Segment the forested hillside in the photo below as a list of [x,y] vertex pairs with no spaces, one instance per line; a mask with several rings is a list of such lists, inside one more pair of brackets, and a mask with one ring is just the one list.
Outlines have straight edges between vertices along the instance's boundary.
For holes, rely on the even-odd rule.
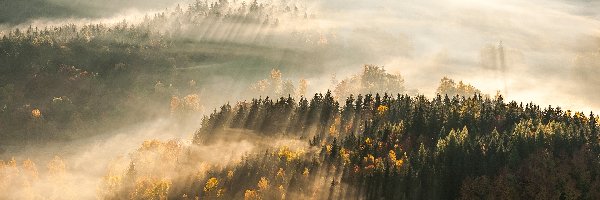
[[[315,33],[298,30],[284,30],[279,19],[301,24],[310,20],[306,11],[300,11],[294,2],[267,4],[252,2],[205,2],[197,1],[183,8],[179,6],[172,10],[145,16],[141,22],[132,23],[125,20],[115,24],[64,25],[11,30],[1,35],[0,47],[0,142],[22,142],[35,143],[40,141],[73,139],[85,137],[109,130],[101,127],[118,127],[162,116],[169,116],[172,97],[187,99],[187,103],[213,107],[223,101],[249,94],[243,90],[254,78],[277,66],[294,72],[294,67],[319,63],[328,50],[324,48],[313,53],[304,50],[324,45],[316,44],[320,36]],[[217,89],[230,91],[230,96],[216,95]],[[280,52],[293,53],[292,57],[284,55]],[[203,111],[194,108],[198,117]],[[232,31],[235,26],[237,31],[227,34]]]
[[[246,155],[228,165],[206,167],[206,173],[202,175],[187,171],[197,156],[193,147],[181,147],[174,141],[166,143],[148,142],[141,147],[133,157],[126,173],[119,175],[118,183],[107,181],[108,185],[119,185],[106,192],[108,198],[124,198],[145,199],[149,198],[270,199],[499,199],[595,199],[600,197],[600,168],[598,156],[600,152],[598,116],[548,107],[543,108],[531,103],[504,102],[503,97],[485,98],[477,94],[473,96],[438,96],[432,99],[421,96],[374,94],[351,96],[343,102],[336,102],[330,92],[309,98],[255,99],[233,105],[226,104],[203,120],[202,126],[194,136],[194,143],[199,145],[212,143],[223,137],[234,137],[241,132],[255,134],[273,141],[284,138],[296,138],[308,145],[281,146]],[[148,154],[157,160],[148,163]]]

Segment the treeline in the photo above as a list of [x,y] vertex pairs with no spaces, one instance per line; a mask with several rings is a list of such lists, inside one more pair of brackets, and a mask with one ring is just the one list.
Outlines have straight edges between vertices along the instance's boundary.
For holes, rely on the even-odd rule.
[[600,120],[597,115],[566,111],[558,107],[542,107],[529,103],[505,102],[500,95],[492,99],[476,95],[468,97],[439,95],[431,99],[420,96],[360,95],[350,97],[340,105],[329,92],[325,95],[317,94],[311,99],[302,98],[296,102],[292,97],[274,100],[267,98],[234,105],[225,105],[203,120],[202,127],[195,136],[194,143],[208,143],[219,134],[228,134],[228,129],[237,128],[250,130],[275,138],[279,136],[297,137],[308,141],[315,150],[297,154],[284,148],[249,156],[238,164],[225,169],[216,169],[203,179],[190,182],[183,188],[170,191],[169,196],[178,197],[189,196],[233,198],[250,197],[270,199],[288,198],[351,199],[457,199],[489,198],[494,199],[600,199],[600,168],[598,155],[600,151],[598,137]]

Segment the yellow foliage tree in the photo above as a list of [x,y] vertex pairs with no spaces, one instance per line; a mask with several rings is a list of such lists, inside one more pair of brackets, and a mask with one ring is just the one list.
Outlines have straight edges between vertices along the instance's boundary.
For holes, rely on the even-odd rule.
[[389,109],[388,107],[384,105],[380,105],[377,109],[379,115],[381,115],[385,114],[385,112]]
[[265,177],[261,177],[261,178],[258,183],[259,184],[257,184],[260,191],[263,191],[268,189],[269,187],[269,180]]
[[234,173],[234,171],[230,170],[229,170],[227,174],[227,178],[230,180],[233,179]]
[[42,114],[40,110],[36,108],[37,109],[33,109],[31,113],[32,113],[32,117],[35,119],[37,119],[41,118]]
[[306,177],[308,176],[310,172],[308,168],[305,167],[303,172],[302,175]]
[[195,94],[191,94],[184,97],[185,104],[187,108],[188,109],[194,111],[201,111],[201,107],[199,95]]
[[304,151],[301,149],[295,151],[291,150],[290,149],[288,146],[281,146],[279,150],[278,155],[280,159],[286,159],[287,162],[297,159],[304,154]]
[[282,181],[285,177],[285,170],[283,168],[279,168],[279,169],[276,175],[277,177],[282,179]]
[[246,190],[244,194],[244,199],[247,200],[257,200],[261,199],[257,192],[254,190]]
[[204,190],[205,192],[209,192],[214,190],[217,187],[218,183],[219,183],[217,178],[211,177],[213,178],[208,179],[205,185]]
[[47,165],[48,171],[51,177],[58,178],[59,178],[63,177],[65,173],[66,165],[63,161],[59,156],[55,156],[53,160],[50,161]]
[[24,161],[23,162],[23,168],[25,173],[32,179],[37,179],[38,177],[38,171],[36,166],[34,162],[29,159],[28,159]]
[[167,199],[169,189],[171,185],[171,181],[165,179],[161,179],[142,177],[137,181],[135,185],[135,189],[130,195],[130,199],[161,199],[159,200]]

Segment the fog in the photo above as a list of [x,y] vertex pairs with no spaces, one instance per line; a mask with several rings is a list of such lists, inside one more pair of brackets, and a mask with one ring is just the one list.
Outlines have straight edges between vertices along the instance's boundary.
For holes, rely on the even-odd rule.
[[[6,189],[13,192],[1,194],[0,197],[10,199],[93,199],[100,198],[106,192],[116,192],[107,188],[111,177],[121,177],[127,173],[131,163],[136,163],[137,176],[161,177],[176,180],[185,178],[190,175],[205,176],[206,171],[216,167],[223,167],[229,164],[239,163],[243,157],[251,153],[262,152],[271,149],[277,149],[283,146],[293,149],[302,149],[309,150],[308,146],[304,141],[286,138],[266,138],[248,131],[240,130],[229,130],[221,136],[212,138],[210,143],[202,145],[191,145],[191,137],[196,127],[179,123],[176,127],[176,122],[170,119],[160,119],[118,129],[113,132],[95,137],[77,141],[51,143],[44,145],[22,149],[18,148],[11,148],[1,156],[8,161],[15,159],[17,163],[16,172],[10,167],[0,169],[2,173],[15,180],[21,180],[9,176],[13,173],[23,172],[21,183],[14,185],[9,185]],[[173,161],[161,156],[169,150],[154,149],[150,145],[153,141],[166,143],[171,141],[176,142],[178,146]],[[57,155],[64,168],[57,174],[50,166]],[[32,169],[20,166],[27,160],[34,161],[35,178],[27,173]]]
[[[589,9],[596,3],[557,1],[479,1],[455,0],[442,3],[435,1],[382,1],[377,3],[358,1],[343,2],[327,1],[323,6],[326,11],[321,12],[322,24],[328,25],[340,35],[346,34],[348,42],[369,50],[372,55],[362,62],[383,65],[390,71],[402,73],[408,86],[415,88],[427,95],[432,95],[440,77],[447,76],[471,83],[486,93],[493,94],[499,89],[508,99],[527,102],[532,101],[544,105],[560,105],[571,109],[589,111],[598,108],[599,104],[595,100],[597,91],[595,79],[583,77],[579,71],[584,70],[591,78],[599,75],[598,67],[581,68],[575,61],[578,57],[598,52],[599,45],[598,15]],[[506,59],[506,69],[490,69],[482,66],[482,50],[488,46],[497,46],[502,42]]]
[[[597,91],[594,86],[598,83],[594,77],[599,74],[597,52],[600,47],[599,14],[593,8],[599,3],[586,1],[537,0],[533,1],[487,1],[453,0],[442,3],[435,1],[383,1],[375,3],[362,1],[305,1],[297,4],[308,12],[315,20],[304,22],[279,16],[283,24],[275,30],[264,27],[245,27],[241,24],[215,23],[200,25],[207,30],[195,30],[182,36],[192,39],[247,44],[262,44],[256,39],[279,37],[283,39],[292,32],[309,32],[322,35],[328,39],[331,47],[344,49],[342,53],[333,54],[334,58],[324,58],[322,62],[302,65],[303,59],[290,68],[284,60],[307,53],[289,50],[295,46],[287,42],[276,44],[278,52],[262,52],[257,54],[270,55],[275,65],[264,68],[263,73],[267,75],[269,68],[280,68],[293,79],[303,77],[322,87],[312,88],[311,93],[326,90],[332,73],[342,78],[358,72],[364,63],[385,66],[388,71],[401,74],[405,77],[407,86],[427,95],[433,95],[439,79],[445,76],[471,83],[486,93],[495,94],[498,90],[509,99],[527,102],[532,101],[542,105],[555,105],[574,110],[597,110],[600,105],[595,100]],[[119,22],[124,18],[134,23],[141,20],[145,14],[160,12],[179,4],[184,6],[189,2],[152,1],[148,2],[126,1],[115,4],[49,0],[48,4],[75,6],[79,13],[104,13],[97,17],[79,17],[75,15],[57,20],[51,16],[39,16],[19,25],[25,27],[31,24],[41,27],[45,25],[55,26],[65,22],[82,24]],[[496,47],[503,43],[506,64],[506,69],[492,69],[482,65],[486,60],[482,52],[489,47]],[[217,53],[244,54],[245,49],[220,49]],[[221,68],[238,68],[237,64],[224,62],[216,64]],[[244,89],[243,84],[227,83],[236,87],[234,94]],[[581,66],[591,62],[593,66]],[[213,51],[217,49],[206,49],[201,51]],[[262,77],[254,77],[249,79],[257,80]],[[229,99],[238,99],[233,95]],[[234,69],[231,76],[236,76]]]
[[[111,165],[125,165],[129,163],[127,156],[138,148],[142,142],[151,138],[166,140],[174,138],[185,138],[189,136],[183,133],[190,133],[190,127],[172,127],[173,122],[165,118],[121,128],[111,133],[78,141],[62,142],[51,143],[34,147],[21,148],[17,147],[8,149],[2,156],[7,161],[12,155],[19,165],[28,158],[35,162],[39,173],[39,179],[31,182],[29,188],[16,185],[11,188],[12,194],[4,194],[1,198],[22,199],[31,197],[56,199],[64,197],[83,199],[94,199],[100,186],[101,180]],[[55,156],[59,156],[65,164],[65,171],[60,180],[52,179],[46,166]]]
[[[172,49],[173,53],[227,55],[235,58],[183,62],[175,67],[181,80],[172,81],[186,83],[190,80],[196,80],[199,88],[192,92],[200,93],[205,110],[201,114],[207,114],[224,103],[241,101],[258,96],[249,89],[252,83],[269,77],[271,69],[281,69],[285,79],[297,84],[300,78],[309,81],[307,96],[336,87],[330,84],[333,73],[339,80],[359,73],[363,64],[383,65],[388,72],[402,75],[407,88],[430,97],[434,96],[440,80],[444,76],[470,83],[484,93],[493,95],[499,92],[507,99],[525,103],[533,102],[543,107],[550,105],[587,113],[600,110],[600,32],[600,3],[581,0],[487,0],[454,0],[442,1],[432,0],[374,1],[352,0],[308,0],[296,2],[300,9],[307,12],[307,17],[294,18],[279,12],[271,18],[280,20],[278,26],[205,20],[192,26],[182,26],[180,34],[174,34],[174,39],[190,41],[190,46],[179,46]],[[200,127],[198,121],[178,122],[176,118],[161,117],[100,133],[94,137],[65,142],[52,142],[38,146],[6,146],[0,158],[8,161],[13,155],[18,163],[29,158],[38,164],[40,171],[57,154],[66,164],[68,171],[65,187],[78,199],[94,199],[102,179],[112,167],[120,173],[126,171],[135,151],[147,140],[154,139],[165,141],[176,139],[189,148],[194,131]],[[179,3],[184,9],[189,1],[137,1],[28,0],[0,3],[0,28],[5,31],[14,28],[56,26],[67,24],[84,25],[98,23],[116,24],[124,19],[133,24],[142,23],[144,16],[171,10]],[[306,144],[293,139],[266,143],[264,138],[243,131],[195,149],[196,161],[212,164],[227,164],[251,152],[291,144],[306,148]],[[41,180],[30,187],[40,196],[62,190],[53,187],[51,181]],[[176,21],[168,21],[156,28],[163,33],[171,28]],[[22,198],[16,191],[10,198]],[[303,33],[298,38],[292,33]],[[201,115],[192,115],[200,120]],[[45,12],[35,12],[37,8]]]

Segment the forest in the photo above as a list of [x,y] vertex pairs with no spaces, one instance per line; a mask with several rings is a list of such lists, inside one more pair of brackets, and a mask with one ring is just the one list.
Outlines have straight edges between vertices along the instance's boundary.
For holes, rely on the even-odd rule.
[[545,0],[530,13],[531,2],[493,0],[483,3],[469,0],[386,2],[290,0],[255,0],[107,1],[106,5],[76,0],[24,0],[17,2],[0,2],[0,199],[370,199],[600,199],[600,123],[597,78],[600,74],[600,28],[600,13],[588,8],[597,5],[586,1]]
[[[185,12],[178,6],[172,11],[159,13],[152,16],[145,16],[141,23],[131,24],[124,20],[113,25],[91,24],[80,26],[71,24],[54,27],[29,27],[24,30],[17,28],[3,35],[0,44],[0,98],[1,114],[0,127],[5,135],[1,142],[31,142],[47,140],[67,140],[96,134],[85,131],[93,127],[133,123],[169,113],[169,104],[173,95],[182,98],[189,97],[190,104],[197,104],[203,91],[211,95],[210,87],[213,78],[233,74],[233,79],[252,81],[251,77],[259,75],[261,67],[269,66],[276,62],[293,66],[304,56],[315,56],[311,53],[294,55],[298,61],[281,61],[270,58],[283,49],[270,43],[281,41],[273,38],[280,36],[266,33],[263,39],[257,38],[255,42],[226,41],[245,37],[242,33],[223,38],[215,38],[222,30],[217,29],[207,30],[215,23],[242,24],[240,29],[253,29],[255,25],[268,27],[277,26],[278,20],[271,17],[276,13],[286,13],[300,19],[306,18],[306,13],[300,14],[297,8],[268,6],[254,1],[248,5],[244,2],[234,5],[225,1],[209,3],[197,1],[189,5]],[[297,48],[307,48],[316,45],[309,42],[310,33],[297,33],[284,39],[296,38]],[[187,38],[206,31],[210,31],[201,38]],[[219,63],[236,66],[241,64],[246,67],[223,67]],[[209,100],[218,102],[230,97],[222,97]],[[40,110],[39,114],[33,114],[32,110]],[[203,104],[211,105],[206,99]],[[235,87],[229,89],[236,93]],[[302,61],[305,65],[311,62]]]
[[[598,199],[600,185],[599,146],[598,141],[599,119],[596,115],[567,111],[551,107],[541,108],[537,105],[506,102],[499,95],[492,99],[476,94],[472,96],[437,96],[431,100],[422,96],[366,94],[348,98],[340,104],[330,92],[309,98],[254,99],[250,102],[233,105],[226,104],[203,120],[202,127],[195,133],[193,142],[197,144],[210,143],[216,139],[238,131],[251,132],[265,138],[296,138],[308,144],[304,146],[282,146],[247,155],[232,164],[208,169],[205,175],[189,174],[168,182],[160,178],[148,180],[167,169],[177,172],[183,170],[195,156],[193,150],[182,148],[174,141],[163,143],[156,141],[145,142],[136,153],[169,158],[173,162],[161,167],[139,165],[147,162],[145,155],[132,157],[127,173],[121,175],[120,187],[110,188],[108,199],[132,198],[137,199],[158,198],[243,199],[485,199]],[[116,185],[109,181],[108,185]]]

